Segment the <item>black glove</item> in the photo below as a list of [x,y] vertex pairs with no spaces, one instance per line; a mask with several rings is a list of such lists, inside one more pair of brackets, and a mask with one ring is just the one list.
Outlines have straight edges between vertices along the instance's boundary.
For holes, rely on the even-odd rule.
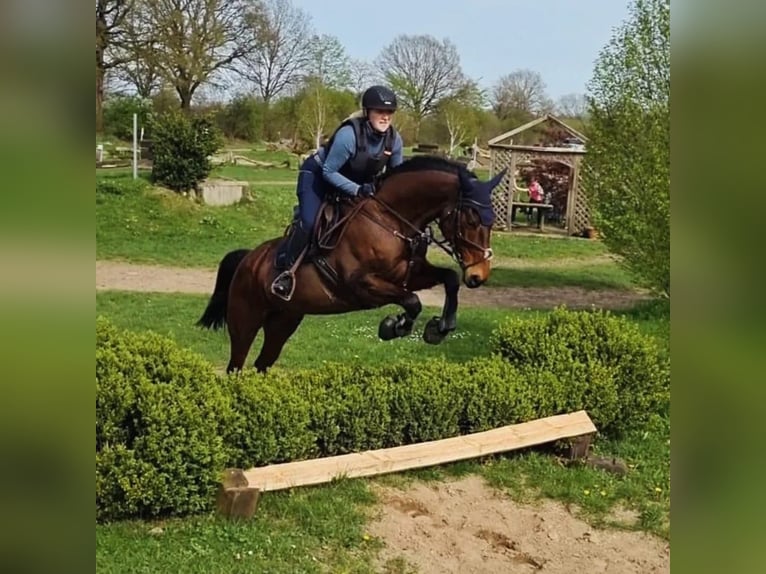
[[373,184],[369,183],[365,183],[359,187],[357,195],[360,197],[370,197],[374,195],[375,190]]

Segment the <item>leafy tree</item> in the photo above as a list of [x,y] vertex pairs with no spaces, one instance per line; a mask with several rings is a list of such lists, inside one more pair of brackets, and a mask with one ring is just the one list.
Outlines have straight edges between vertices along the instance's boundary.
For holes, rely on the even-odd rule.
[[439,116],[445,126],[449,140],[448,149],[448,154],[453,156],[455,148],[477,136],[480,123],[480,111],[485,102],[485,93],[472,81],[468,81],[452,95],[442,100],[439,105]]
[[670,0],[634,0],[630,8],[630,18],[615,33],[598,58],[593,75],[588,87],[589,129],[588,153],[585,159],[583,182],[590,201],[593,218],[609,248],[623,257],[626,264],[650,286],[670,296],[670,240],[669,217],[670,195]]

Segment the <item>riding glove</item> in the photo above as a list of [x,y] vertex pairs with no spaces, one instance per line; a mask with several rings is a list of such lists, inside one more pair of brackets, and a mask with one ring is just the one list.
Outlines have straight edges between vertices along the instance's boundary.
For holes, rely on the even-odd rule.
[[358,197],[369,197],[374,195],[375,190],[373,184],[369,183],[365,183],[360,186],[357,193]]

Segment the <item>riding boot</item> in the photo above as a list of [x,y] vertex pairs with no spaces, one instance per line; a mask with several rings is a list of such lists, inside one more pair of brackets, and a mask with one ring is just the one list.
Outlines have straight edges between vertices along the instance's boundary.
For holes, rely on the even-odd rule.
[[300,220],[300,218],[292,227],[289,234],[286,252],[284,257],[279,259],[279,264],[275,267],[281,272],[272,283],[271,289],[274,294],[287,301],[291,299],[295,286],[295,279],[293,271],[291,270],[296,260],[306,245],[310,237],[309,232],[305,230]]

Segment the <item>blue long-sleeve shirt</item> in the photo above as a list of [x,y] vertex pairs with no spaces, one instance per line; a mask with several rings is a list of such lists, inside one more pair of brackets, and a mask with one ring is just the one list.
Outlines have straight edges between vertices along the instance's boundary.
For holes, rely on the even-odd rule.
[[[356,150],[356,140],[353,126],[346,125],[336,133],[331,148],[325,152],[324,148],[320,148],[320,157],[322,161],[322,173],[324,180],[348,195],[356,196],[361,186],[338,172],[354,155]],[[403,162],[403,141],[397,131],[392,145],[391,156],[387,164],[390,167],[395,167]],[[386,136],[375,133],[368,133],[367,142],[369,152],[374,156],[382,153]]]

